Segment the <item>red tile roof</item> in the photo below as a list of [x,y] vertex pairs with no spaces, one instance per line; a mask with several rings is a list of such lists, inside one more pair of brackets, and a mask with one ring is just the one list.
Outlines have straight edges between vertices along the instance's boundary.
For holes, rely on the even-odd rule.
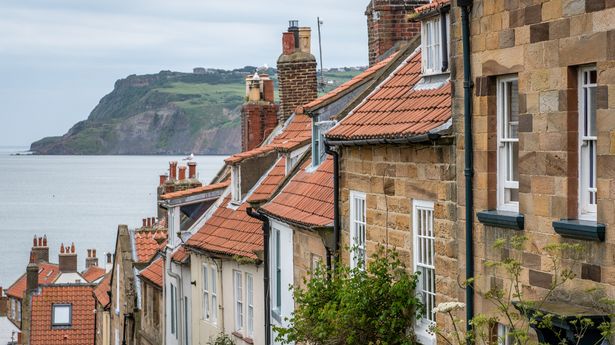
[[111,273],[107,273],[104,277],[94,289],[94,295],[97,301],[105,308],[110,302],[110,298],[108,294],[111,288],[110,281],[111,283]]
[[300,171],[298,171],[280,192],[270,201],[259,209],[265,213],[277,218],[294,223],[310,227],[319,227],[330,226],[333,222],[333,161],[329,155],[327,158],[315,171],[309,171],[305,169],[311,165],[311,160],[307,160],[303,165]]
[[84,271],[82,275],[85,280],[90,283],[95,281],[102,277],[105,273],[105,269],[97,266],[92,266],[90,267]]
[[164,262],[162,258],[163,257],[159,257],[144,269],[140,272],[140,276],[145,279],[159,287],[162,288],[163,282],[163,274]]
[[[59,268],[57,264],[53,264],[44,262],[39,262],[39,274],[38,276],[39,284],[50,284],[54,282],[60,274]],[[26,275],[24,274],[16,281],[6,290],[6,294],[9,296],[20,299],[22,298],[26,288],[27,280]]]
[[209,185],[193,188],[181,191],[164,194],[160,197],[163,200],[173,199],[178,198],[185,197],[198,194],[217,190],[226,188],[230,184],[230,180],[226,181]]
[[432,130],[446,123],[451,117],[451,105],[452,101],[450,80],[436,89],[428,89],[414,90],[415,85],[421,80],[421,55],[419,51],[411,54],[396,72],[373,92],[363,103],[326,134],[327,138],[335,140],[386,139],[404,138],[427,133]]
[[263,245],[262,222],[249,216],[246,212],[248,205],[246,201],[236,209],[227,207],[230,201],[230,196],[227,196],[216,210],[203,226],[186,242],[188,246],[207,251],[231,255],[237,255],[253,259],[257,259],[255,252],[263,249]]
[[369,80],[373,76],[381,69],[389,63],[397,53],[396,53],[373,65],[358,75],[354,77],[350,80],[342,84],[333,90],[322,96],[304,105],[303,107],[306,111],[316,107],[330,100],[335,98],[339,95],[343,94],[347,91],[364,82]]
[[420,13],[421,13],[437,8],[441,7],[450,3],[450,0],[433,0],[429,3],[415,8],[415,12]]
[[252,194],[248,197],[247,201],[250,203],[262,201],[267,200],[286,176],[286,161],[285,157],[280,157],[273,167],[263,179],[260,184],[260,185],[256,187]]
[[187,261],[190,257],[190,255],[186,249],[185,246],[181,245],[175,252],[172,256],[172,260],[179,263],[183,263]]
[[[134,234],[134,241],[136,252],[137,262],[141,263],[145,263],[150,261],[158,251],[166,245],[167,232],[162,230],[154,231],[147,231],[137,230]],[[165,239],[160,246],[156,240],[159,236]]]
[[[95,333],[95,300],[93,294],[93,289],[91,285],[55,285],[50,286],[42,286],[40,294],[33,295],[32,300],[32,320],[30,345],[60,345],[70,344],[74,345],[93,344]],[[52,304],[72,304],[72,325],[69,327],[57,328],[52,327]]]
[[296,114],[280,134],[277,135],[270,143],[252,150],[239,153],[229,157],[224,161],[228,164],[235,164],[239,163],[245,159],[256,157],[266,154],[275,150],[292,150],[307,144],[311,141],[311,118],[303,114]]

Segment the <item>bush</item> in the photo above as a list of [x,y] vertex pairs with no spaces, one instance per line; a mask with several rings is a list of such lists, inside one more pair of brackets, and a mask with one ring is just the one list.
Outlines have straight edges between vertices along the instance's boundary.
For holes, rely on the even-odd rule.
[[223,333],[219,333],[215,339],[210,339],[207,344],[208,345],[235,345],[235,343],[231,337]]
[[321,267],[312,272],[312,279],[305,279],[305,288],[297,288],[294,292],[296,310],[288,320],[289,328],[273,327],[278,334],[277,340],[285,343],[300,342],[316,345],[390,344],[388,345],[414,344],[412,330],[416,312],[421,305],[415,293],[417,277],[409,273],[396,251],[379,247],[369,262],[366,270],[348,268],[342,265],[331,272]]

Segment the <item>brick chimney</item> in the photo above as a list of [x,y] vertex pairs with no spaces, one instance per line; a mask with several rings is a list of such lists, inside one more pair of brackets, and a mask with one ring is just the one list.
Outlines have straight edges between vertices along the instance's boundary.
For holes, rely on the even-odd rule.
[[31,252],[34,256],[35,262],[39,262],[43,261],[45,262],[49,262],[49,248],[47,245],[47,239],[45,234],[43,237],[38,237],[35,235],[33,240],[33,244]]
[[311,32],[309,27],[299,27],[298,21],[291,20],[287,32],[283,33],[282,41],[283,45],[283,52],[277,62],[280,98],[281,102],[279,114],[279,121],[282,122],[287,120],[298,106],[301,106],[313,100],[317,97],[317,87],[316,60],[310,50]]
[[413,13],[415,8],[431,2],[428,0],[372,0],[366,10],[368,33],[369,61],[370,66],[386,57],[396,50],[400,44],[407,42],[420,33],[420,22],[414,22],[410,20],[409,15]]
[[242,130],[242,151],[248,151],[260,145],[276,126],[278,121],[278,114],[279,106],[274,103],[274,84],[267,74],[261,74],[256,73],[246,77],[246,102],[242,108],[241,128]]
[[188,178],[191,179],[195,179],[197,178],[196,174],[197,170],[196,169],[197,167],[197,163],[195,162],[189,162],[187,163],[188,167]]
[[86,270],[87,268],[95,266],[96,268],[98,265],[98,259],[96,255],[96,249],[88,249],[87,252],[87,256],[85,262],[85,266]]
[[63,242],[60,247],[59,260],[59,269],[61,273],[77,272],[77,256],[74,243],[69,246],[64,247]]
[[169,163],[169,180],[172,181],[176,180],[177,176],[177,168],[178,162],[176,161],[172,161],[170,162]]

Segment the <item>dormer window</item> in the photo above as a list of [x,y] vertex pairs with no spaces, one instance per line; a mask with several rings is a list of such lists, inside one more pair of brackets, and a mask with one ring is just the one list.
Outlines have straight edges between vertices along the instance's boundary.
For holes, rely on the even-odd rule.
[[319,166],[325,159],[326,155],[325,148],[325,142],[324,137],[325,133],[335,125],[337,121],[323,121],[317,122],[316,118],[313,118],[313,122],[312,153],[312,166],[315,167]]
[[424,75],[430,75],[448,73],[449,69],[449,60],[448,56],[449,48],[450,26],[450,17],[448,12],[441,11],[437,16],[426,18],[422,23],[422,70]]
[[232,202],[237,204],[241,202],[242,197],[241,190],[241,182],[240,167],[241,166],[237,165],[232,167],[231,174],[231,192]]
[[68,304],[53,304],[52,309],[52,327],[70,327],[72,324],[72,305]]

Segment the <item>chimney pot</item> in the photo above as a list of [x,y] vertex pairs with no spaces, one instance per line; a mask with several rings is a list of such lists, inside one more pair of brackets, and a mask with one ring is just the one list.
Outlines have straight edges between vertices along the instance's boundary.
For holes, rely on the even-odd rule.
[[107,254],[106,252],[106,260],[108,264],[111,264],[112,262],[112,255],[109,251]]
[[168,177],[166,174],[163,174],[159,176],[159,185],[162,185],[167,181]]
[[92,257],[95,258],[96,258],[96,249],[92,249]]
[[311,28],[309,27],[303,27],[299,28],[299,50],[304,53],[310,54],[311,52]]
[[149,217],[145,219],[146,223],[146,226],[144,227],[150,228],[151,226],[151,220]]
[[143,228],[147,227],[147,220],[148,219],[144,218],[142,220],[142,226]]
[[43,240],[43,246],[46,247],[47,247],[47,239],[46,235],[44,235]]
[[65,248],[63,244],[63,242],[60,247],[60,252],[61,254],[65,253]]
[[182,165],[182,166],[179,167],[179,180],[182,181],[186,179],[186,169],[187,167]]
[[294,53],[295,47],[295,36],[293,32],[285,32],[284,31],[282,40],[283,48],[283,55],[290,55]]
[[75,250],[75,246],[74,241],[71,245],[71,252],[73,253],[77,252]]
[[196,179],[196,173],[197,163],[195,162],[189,162],[188,164],[189,178],[192,179]]
[[33,242],[33,247],[36,247],[37,245],[37,237],[38,236],[34,235]]
[[176,180],[177,176],[177,161],[171,161],[169,164],[169,179],[173,181]]
[[38,246],[41,247],[42,247],[43,243],[42,242],[42,237],[39,237],[38,240]]

